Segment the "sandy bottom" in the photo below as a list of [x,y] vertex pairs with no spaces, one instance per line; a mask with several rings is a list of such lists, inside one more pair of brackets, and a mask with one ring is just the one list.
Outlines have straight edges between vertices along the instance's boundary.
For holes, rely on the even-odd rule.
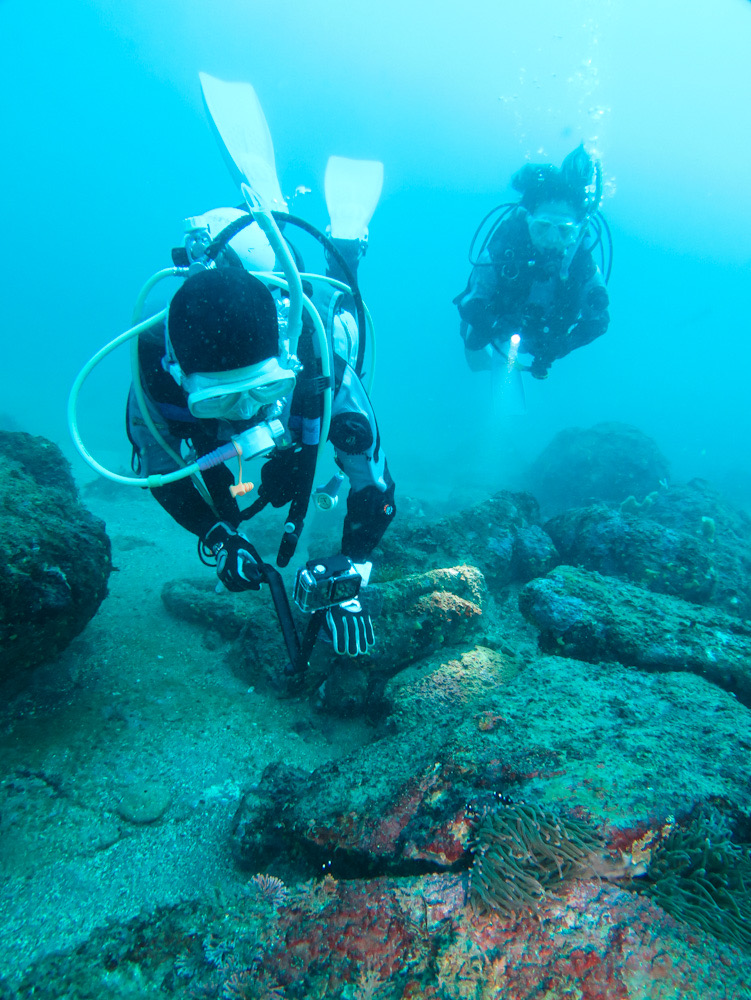
[[106,521],[117,571],[111,575],[109,596],[85,631],[57,661],[36,670],[22,692],[6,691],[0,706],[0,749],[4,778],[0,792],[0,975],[13,978],[38,956],[72,946],[108,920],[124,920],[152,907],[198,898],[224,898],[241,892],[251,873],[238,872],[228,850],[228,832],[243,789],[257,781],[266,765],[279,760],[309,770],[372,739],[372,728],[359,721],[345,722],[316,714],[307,698],[286,700],[252,689],[232,672],[227,646],[198,628],[170,617],[159,596],[167,580],[214,574],[198,562],[194,538],[180,528],[143,492],[84,495],[86,506]]

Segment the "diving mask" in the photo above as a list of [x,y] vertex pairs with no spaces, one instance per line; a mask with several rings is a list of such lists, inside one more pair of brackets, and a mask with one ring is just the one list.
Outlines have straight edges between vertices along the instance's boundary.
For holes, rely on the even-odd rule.
[[528,217],[528,227],[531,241],[537,249],[551,251],[564,252],[576,243],[580,236],[582,224],[575,219],[568,207],[559,207],[554,204],[548,204],[539,208]]
[[291,394],[294,389],[296,380],[294,372],[281,366],[278,358],[274,357],[255,365],[223,372],[209,373],[197,372],[183,378],[182,386],[187,395],[188,408],[194,417],[201,419],[250,420],[265,406],[278,401]]

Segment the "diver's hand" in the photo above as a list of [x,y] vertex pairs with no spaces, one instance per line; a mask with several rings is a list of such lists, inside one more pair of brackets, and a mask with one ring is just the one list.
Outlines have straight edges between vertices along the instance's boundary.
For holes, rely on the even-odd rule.
[[258,490],[258,498],[277,508],[284,506],[295,498],[298,487],[300,472],[301,452],[298,448],[276,449],[261,469],[261,483]]
[[542,360],[538,358],[534,358],[532,363],[529,368],[529,371],[532,376],[537,379],[542,380],[547,378],[549,374],[550,363]]
[[218,522],[207,533],[204,540],[216,557],[216,571],[219,579],[229,591],[238,592],[246,590],[259,590],[264,578],[261,567],[249,549],[249,542],[243,535],[224,522]]
[[367,653],[374,644],[374,632],[371,617],[362,607],[357,598],[329,607],[326,612],[325,627],[330,636],[337,654],[355,656]]

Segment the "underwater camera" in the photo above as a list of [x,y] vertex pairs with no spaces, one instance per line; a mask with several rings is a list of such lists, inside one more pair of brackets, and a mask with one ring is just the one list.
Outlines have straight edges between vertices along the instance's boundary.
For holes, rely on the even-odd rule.
[[294,590],[294,601],[303,612],[309,612],[329,607],[355,598],[359,591],[362,579],[351,560],[343,555],[335,555],[325,559],[309,560],[297,573]]

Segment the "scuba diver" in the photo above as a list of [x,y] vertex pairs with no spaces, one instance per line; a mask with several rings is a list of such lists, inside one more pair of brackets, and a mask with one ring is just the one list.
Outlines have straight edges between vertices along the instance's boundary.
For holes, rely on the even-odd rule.
[[[471,370],[491,369],[498,354],[514,367],[539,379],[545,379],[553,362],[605,333],[609,324],[607,283],[612,255],[609,230],[599,211],[602,191],[600,164],[589,156],[582,143],[564,159],[560,169],[551,164],[526,164],[512,177],[512,187],[522,195],[519,202],[500,206],[487,215],[476,231],[469,254],[473,268],[466,288],[454,300],[461,317],[460,331]],[[482,229],[498,212],[475,260],[471,254]],[[520,365],[517,354],[532,354],[531,365]],[[594,253],[600,248],[600,266],[595,262]],[[603,231],[608,240],[607,267]]]
[[[152,489],[153,496],[175,521],[198,537],[201,557],[215,559],[218,578],[231,591],[258,590],[265,573],[240,524],[267,506],[291,506],[276,563],[287,565],[313,492],[321,419],[321,397],[325,387],[310,321],[306,314],[296,355],[290,355],[282,331],[288,302],[245,268],[251,258],[241,234],[227,243],[211,269],[200,268],[186,280],[171,299],[164,328],[152,328],[138,338],[141,386],[151,420],[171,450],[179,454],[185,444],[200,456],[233,439],[255,431],[260,449],[254,457],[266,457],[256,501],[242,512],[236,499],[241,493],[229,468],[223,462],[201,473],[208,497],[197,490],[190,477]],[[333,402],[328,439],[334,447],[337,465],[351,481],[340,553],[351,560],[363,580],[368,580],[370,554],[395,515],[394,491],[372,406],[356,370],[357,324],[345,301],[352,296],[340,293],[338,303],[328,294],[327,310],[332,310]],[[371,620],[356,598],[328,607],[327,624],[337,653],[365,654],[375,641]],[[140,475],[166,474],[176,469],[175,461],[148,428],[133,388],[127,406],[127,429],[134,451],[134,471]],[[188,236],[185,257],[194,265],[211,242],[202,243],[193,230]],[[344,258],[351,271],[360,252],[355,240],[333,240],[331,245],[347,254]],[[224,208],[203,216],[209,238],[232,211]]]
[[[68,412],[70,431],[80,454],[97,472],[118,483],[147,487],[175,521],[197,537],[199,557],[214,568],[220,581],[230,591],[256,590],[268,583],[289,655],[288,674],[302,673],[320,632],[338,654],[366,654],[375,642],[372,620],[357,596],[371,572],[371,553],[395,515],[394,489],[369,396],[374,356],[372,324],[358,287],[357,268],[367,246],[367,227],[381,193],[383,168],[379,162],[330,157],[326,168],[325,195],[331,221],[328,236],[289,212],[277,180],[270,134],[256,95],[250,84],[228,83],[200,74],[204,98],[218,138],[247,203],[241,208],[220,208],[186,220],[184,245],[172,251],[174,265],[148,279],[135,305],[134,326],[100,350],[81,371],[71,391]],[[129,340],[133,379],[127,403],[127,433],[133,449],[133,478],[111,472],[91,457],[79,435],[76,410],[82,382],[104,356]],[[312,495],[321,509],[334,506],[345,476],[350,484],[340,552],[308,561],[296,574],[294,600],[310,617],[302,643],[298,637],[280,572],[260,557],[242,525],[268,505],[289,508],[275,564],[287,567],[295,552]],[[301,255],[286,233],[301,229],[323,246],[327,273],[306,273]],[[182,280],[166,307],[156,312],[145,304],[152,290],[164,277]],[[317,464],[327,442],[332,443],[339,472],[324,486],[316,488]],[[262,460],[256,501],[243,507],[237,502],[254,488],[247,478],[246,462]]]

